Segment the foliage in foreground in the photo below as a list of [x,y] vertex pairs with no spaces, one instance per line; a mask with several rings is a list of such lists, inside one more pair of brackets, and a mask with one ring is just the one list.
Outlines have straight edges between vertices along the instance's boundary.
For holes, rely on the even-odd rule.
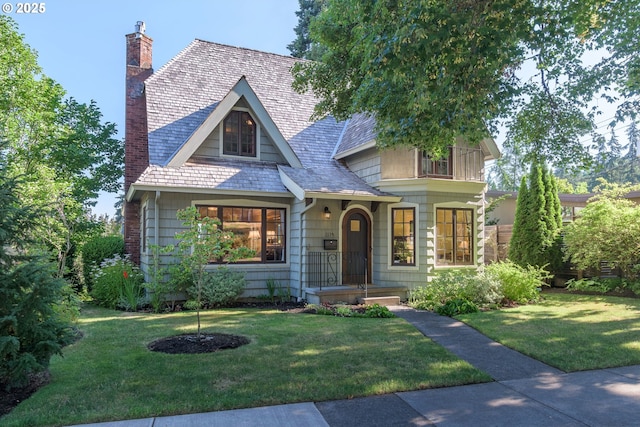
[[[201,293],[201,307],[211,308],[228,306],[238,298],[243,292],[247,283],[243,273],[231,270],[223,266],[211,272],[207,272],[204,276],[200,291]],[[192,299],[191,303],[194,307],[197,303],[198,288],[193,286],[187,290]]]
[[61,348],[71,340],[70,328],[62,319],[65,312],[64,290],[66,284],[60,279],[55,277],[56,267],[42,256],[29,254],[29,231],[33,226],[36,216],[35,211],[28,206],[21,206],[15,194],[16,180],[7,177],[2,150],[0,148],[0,386],[10,388],[24,385],[28,380],[29,374],[46,369],[53,354],[61,354]]
[[[219,219],[200,215],[196,207],[192,206],[177,212],[177,218],[182,221],[183,230],[176,234],[178,241],[178,256],[180,260],[182,271],[188,271],[191,275],[193,286],[190,292],[195,301],[195,307],[197,311],[197,336],[200,337],[201,324],[200,319],[200,309],[203,305],[204,297],[215,303],[221,300],[228,300],[237,289],[236,285],[239,281],[226,278],[224,274],[219,276],[211,275],[208,265],[212,262],[223,262],[228,263],[254,255],[253,251],[243,246],[236,245],[233,232],[224,230]],[[218,286],[217,279],[224,280],[223,287]],[[224,295],[218,297],[215,292],[224,290]]]
[[458,306],[463,307],[465,301],[481,307],[488,307],[495,306],[503,300],[503,295],[500,283],[492,277],[482,272],[478,273],[470,270],[447,270],[438,274],[425,286],[411,290],[409,298],[410,304],[414,308],[434,311],[454,300],[459,300]]
[[481,308],[492,308],[503,304],[507,305],[513,302],[521,304],[537,301],[539,297],[540,291],[548,274],[544,269],[530,266],[526,268],[521,267],[511,262],[507,261],[490,264],[483,271],[477,272],[470,270],[448,270],[440,273],[430,281],[428,285],[413,289],[410,293],[410,305],[416,309],[432,310],[444,315],[452,316],[457,314],[477,312]]
[[544,281],[550,277],[548,272],[544,268],[531,266],[523,267],[511,262],[507,261],[505,262],[493,263],[485,267],[485,273],[495,278],[501,285],[502,294],[507,301],[512,301],[521,304],[538,301],[542,287],[547,285]]
[[[325,7],[316,8],[317,2],[301,2],[301,12],[318,15],[310,22],[310,41],[301,47],[312,50],[318,45],[323,60],[302,62],[294,67],[295,87],[302,92],[310,88],[320,100],[315,111],[316,118],[331,115],[341,120],[359,113],[370,113],[376,117],[377,143],[380,147],[410,146],[441,155],[458,135],[476,143],[503,124],[508,130],[505,147],[516,147],[526,161],[538,160],[564,166],[582,166],[590,161],[589,147],[581,141],[597,128],[598,108],[584,108],[600,97],[621,100],[615,120],[637,116],[640,89],[637,60],[637,36],[640,23],[640,7],[637,1],[621,0],[599,1],[550,0],[530,1],[496,0],[492,1],[407,0],[389,1],[342,0],[321,2]],[[589,51],[606,52],[596,64],[586,61]]]

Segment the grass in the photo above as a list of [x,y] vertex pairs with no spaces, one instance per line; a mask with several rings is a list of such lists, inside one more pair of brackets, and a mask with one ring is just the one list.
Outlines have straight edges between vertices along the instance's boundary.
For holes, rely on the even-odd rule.
[[0,420],[3,426],[35,426],[76,424],[222,410],[305,401],[319,401],[490,381],[489,377],[435,344],[402,319],[345,318],[252,309],[228,309],[201,312],[203,332],[220,332],[247,336],[252,343],[236,349],[197,355],[175,355],[150,352],[146,347],[152,340],[195,330],[195,312],[186,312],[160,315],[118,312],[87,306],[78,325],[84,333],[83,339],[65,349],[63,358],[54,357],[50,367],[52,381]]
[[461,320],[493,339],[516,350],[564,371],[569,372],[640,364],[640,299],[605,296],[545,293],[543,302],[533,305],[526,305],[515,308],[457,316]]

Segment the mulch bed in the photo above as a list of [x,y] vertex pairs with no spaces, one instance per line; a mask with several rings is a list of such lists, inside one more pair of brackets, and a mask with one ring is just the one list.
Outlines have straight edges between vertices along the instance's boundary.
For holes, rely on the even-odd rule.
[[161,352],[171,354],[194,354],[214,352],[221,350],[237,348],[250,342],[248,338],[242,336],[219,333],[201,333],[199,338],[197,334],[185,334],[163,338],[155,341],[148,345],[149,350],[156,352]]
[[6,385],[0,382],[0,417],[9,413],[13,408],[36,392],[40,388],[46,385],[50,382],[50,375],[48,371],[44,371],[42,372],[30,375],[28,383],[25,387],[19,388],[13,388],[8,392]]

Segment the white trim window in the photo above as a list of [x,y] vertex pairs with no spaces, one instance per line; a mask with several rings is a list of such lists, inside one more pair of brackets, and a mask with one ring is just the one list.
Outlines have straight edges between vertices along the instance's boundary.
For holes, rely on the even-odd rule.
[[246,157],[257,157],[257,125],[255,120],[248,111],[232,110],[223,121],[223,134],[222,138],[223,144],[223,154],[226,155]]
[[436,265],[474,265],[474,248],[473,244],[474,228],[474,213],[473,209],[463,208],[456,208],[438,207],[436,210]]
[[237,246],[243,246],[253,250],[255,254],[253,258],[241,259],[236,263],[284,263],[286,259],[286,209],[282,208],[262,207],[214,206],[196,205],[200,215],[220,219],[222,229],[233,232]]
[[416,266],[416,261],[415,228],[416,211],[415,207],[391,207],[391,246],[392,266]]

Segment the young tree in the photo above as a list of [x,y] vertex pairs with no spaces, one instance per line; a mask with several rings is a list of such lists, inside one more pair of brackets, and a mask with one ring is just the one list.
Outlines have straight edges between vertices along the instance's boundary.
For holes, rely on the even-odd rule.
[[[512,144],[521,146],[528,162],[541,161],[567,165],[581,164],[589,158],[589,150],[579,140],[593,130],[596,112],[585,108],[604,91],[609,100],[616,96],[609,89],[620,88],[621,97],[626,101],[618,111],[618,119],[636,114],[640,89],[639,68],[637,64],[637,36],[640,24],[640,7],[637,0],[555,0],[525,1],[409,0],[390,1],[382,0],[329,0],[326,7],[311,23],[311,39],[327,48],[321,62],[300,63],[294,68],[295,88],[300,91],[311,90],[321,99],[314,112],[317,118],[330,114],[339,119],[345,119],[356,113],[370,113],[376,116],[377,143],[380,147],[405,146],[417,147],[434,155],[442,153],[458,135],[476,143],[497,129],[499,121],[506,119]],[[594,66],[586,62],[584,55],[590,49],[610,52]],[[526,67],[526,78],[518,77]]]
[[183,222],[184,230],[175,235],[179,239],[178,254],[182,262],[191,274],[196,291],[197,313],[197,336],[200,340],[201,323],[200,318],[200,308],[202,300],[202,290],[209,270],[208,266],[212,262],[218,262],[229,263],[252,255],[253,251],[245,247],[235,245],[233,232],[222,230],[220,221],[216,218],[202,217],[194,206],[178,211],[177,218]]

